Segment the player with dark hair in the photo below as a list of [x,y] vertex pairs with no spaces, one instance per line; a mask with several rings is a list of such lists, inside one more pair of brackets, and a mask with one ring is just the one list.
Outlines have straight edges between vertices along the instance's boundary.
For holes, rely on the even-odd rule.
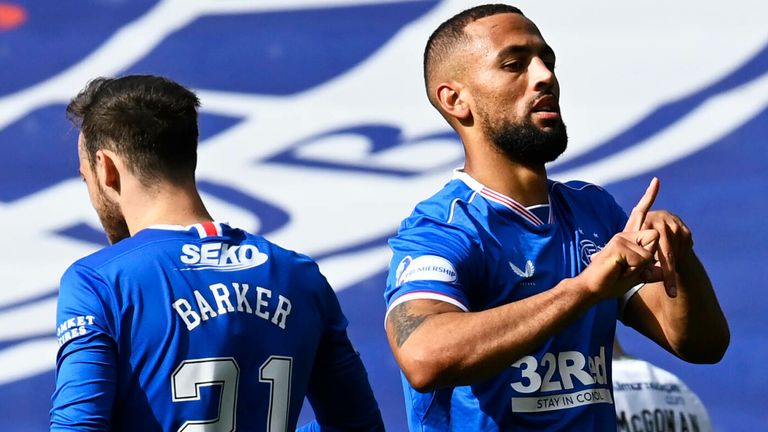
[[51,430],[210,431],[284,431],[295,428],[305,394],[315,411],[317,422],[306,427],[313,430],[383,430],[383,423],[363,365],[346,334],[347,323],[334,292],[311,259],[278,246],[260,237],[211,219],[195,186],[198,99],[195,94],[169,79],[152,76],[127,76],[115,79],[100,78],[93,81],[69,103],[67,111],[80,130],[78,149],[81,175],[86,184],[90,198],[112,245],[74,263],[62,276],[57,310],[57,334],[60,346],[57,358],[55,392],[52,397]]
[[579,181],[560,183],[548,179],[545,164],[556,159],[566,148],[567,134],[559,109],[559,85],[554,73],[555,54],[535,25],[517,9],[506,5],[486,5],[469,9],[444,22],[429,39],[424,57],[425,82],[429,99],[462,139],[466,162],[440,192],[419,204],[390,241],[393,257],[385,295],[387,306],[386,328],[391,348],[403,373],[409,428],[422,431],[568,430],[575,431],[617,430],[611,391],[611,352],[617,318],[684,360],[703,363],[718,362],[729,344],[729,330],[705,270],[694,253],[691,233],[680,218],[666,211],[649,211],[660,187],[655,178],[629,217],[604,189]]

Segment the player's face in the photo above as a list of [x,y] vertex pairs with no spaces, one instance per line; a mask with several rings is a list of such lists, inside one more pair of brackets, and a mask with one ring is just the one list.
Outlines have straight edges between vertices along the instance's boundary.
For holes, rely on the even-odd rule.
[[511,13],[504,13],[483,18],[468,25],[464,30],[471,38],[469,59],[471,66],[467,70],[466,82],[472,93],[472,112],[485,134],[506,154],[512,159],[525,164],[542,164],[554,160],[565,150],[567,143],[566,129],[560,114],[559,101],[560,88],[554,72],[555,54],[547,44],[534,24],[522,15]]
[[101,222],[110,243],[113,244],[121,240],[130,236],[127,224],[118,203],[108,197],[101,185],[95,171],[91,166],[84,148],[84,138],[81,132],[79,137],[78,148],[80,174],[86,184],[90,200]]

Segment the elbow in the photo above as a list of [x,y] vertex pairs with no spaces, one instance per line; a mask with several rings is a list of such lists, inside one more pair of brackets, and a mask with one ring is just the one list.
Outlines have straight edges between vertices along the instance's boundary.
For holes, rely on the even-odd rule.
[[699,342],[696,346],[682,349],[678,352],[680,358],[691,363],[700,364],[715,364],[721,361],[725,354],[730,344],[730,332],[726,324],[717,334],[710,334],[704,339]]
[[423,393],[430,392],[446,385],[445,380],[446,370],[441,365],[436,356],[429,353],[424,350],[405,352],[398,358],[398,362],[405,377],[411,386],[417,391]]
[[726,349],[708,349],[704,350],[698,350],[694,352],[686,352],[679,356],[682,359],[690,363],[697,364],[715,364],[720,362],[724,356]]
[[730,331],[726,326],[720,337],[710,342],[710,347],[706,356],[702,359],[702,363],[713,364],[720,362],[724,356],[730,344]]
[[421,393],[427,393],[436,390],[441,387],[438,384],[438,380],[434,374],[426,373],[422,371],[414,371],[408,372],[404,371],[407,380],[413,389]]

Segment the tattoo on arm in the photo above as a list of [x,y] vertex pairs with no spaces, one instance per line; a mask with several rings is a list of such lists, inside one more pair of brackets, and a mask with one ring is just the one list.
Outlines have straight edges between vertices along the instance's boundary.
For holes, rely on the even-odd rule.
[[408,303],[404,302],[394,307],[389,314],[389,319],[395,331],[395,338],[398,348],[402,346],[410,336],[429,316],[425,315],[414,315],[409,313],[408,308]]

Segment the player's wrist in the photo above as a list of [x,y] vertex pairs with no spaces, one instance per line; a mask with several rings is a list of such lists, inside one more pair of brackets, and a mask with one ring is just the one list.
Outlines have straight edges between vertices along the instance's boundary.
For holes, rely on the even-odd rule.
[[604,290],[601,290],[599,285],[594,283],[583,273],[575,277],[564,279],[563,282],[568,290],[576,293],[578,302],[586,307],[590,307],[595,304],[605,299],[605,295]]

